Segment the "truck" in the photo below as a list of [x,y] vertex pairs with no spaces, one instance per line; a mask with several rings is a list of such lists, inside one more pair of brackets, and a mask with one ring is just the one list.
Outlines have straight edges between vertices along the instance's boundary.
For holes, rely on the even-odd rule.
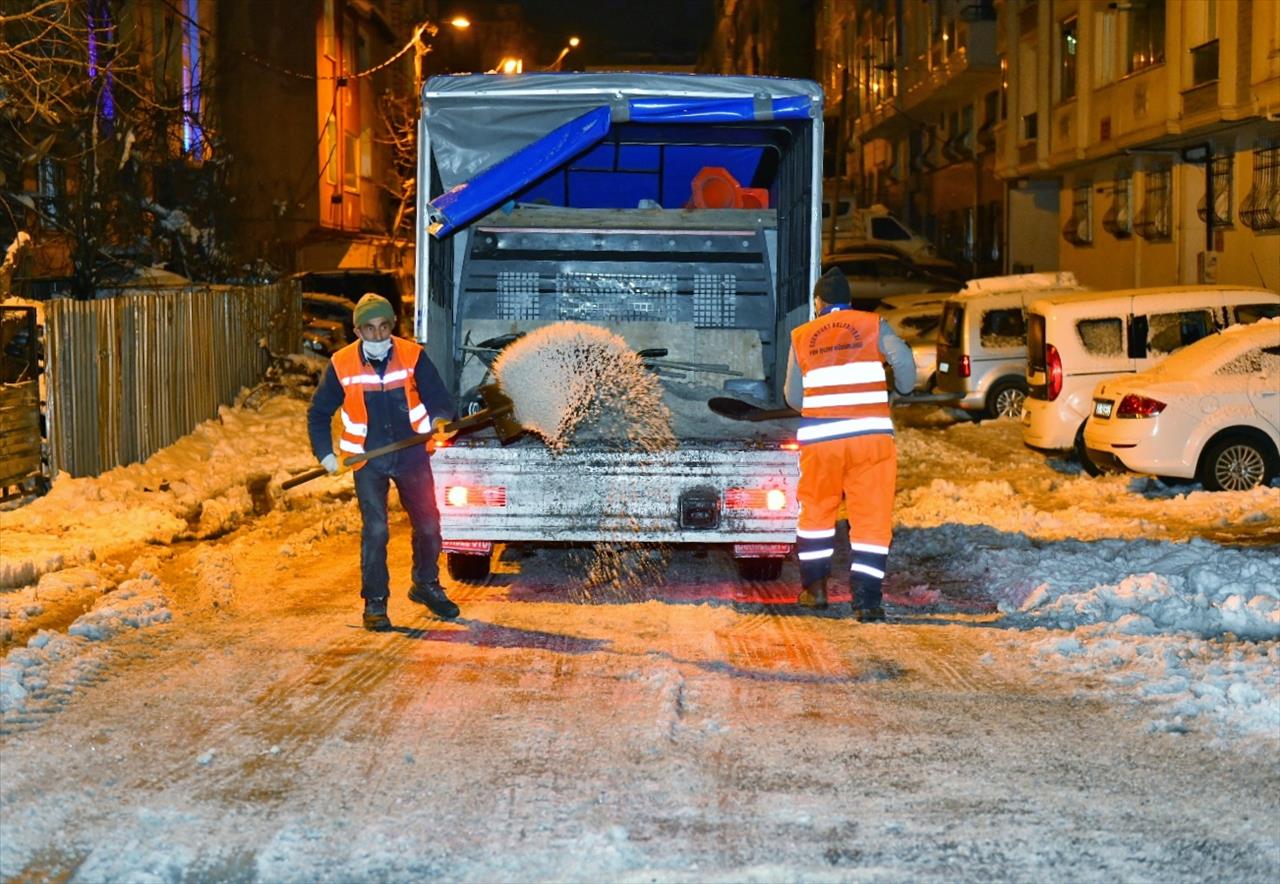
[[811,81],[743,76],[589,72],[433,76],[422,88],[419,128],[415,332],[466,415],[481,409],[495,353],[524,333],[566,319],[607,328],[653,361],[672,420],[677,447],[660,451],[619,450],[586,444],[555,452],[529,433],[506,445],[492,431],[459,436],[432,456],[447,569],[456,580],[487,578],[495,547],[516,544],[648,544],[722,546],[733,555],[744,580],[776,580],[794,542],[798,461],[794,422],[741,422],[718,416],[707,407],[708,398],[729,394],[766,409],[780,406],[791,330],[811,317],[811,289],[820,271],[822,175],[822,91]]

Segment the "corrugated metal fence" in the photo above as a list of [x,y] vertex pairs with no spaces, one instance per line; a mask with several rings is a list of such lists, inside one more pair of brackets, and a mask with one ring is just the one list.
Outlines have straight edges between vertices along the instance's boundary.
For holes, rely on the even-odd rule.
[[140,461],[191,431],[200,422],[215,416],[220,405],[232,402],[240,388],[258,383],[271,359],[264,345],[276,354],[299,352],[302,308],[296,282],[251,287],[203,286],[125,291],[114,297],[92,301],[56,299],[46,302],[46,364],[51,468],[76,476],[95,475],[116,466]]

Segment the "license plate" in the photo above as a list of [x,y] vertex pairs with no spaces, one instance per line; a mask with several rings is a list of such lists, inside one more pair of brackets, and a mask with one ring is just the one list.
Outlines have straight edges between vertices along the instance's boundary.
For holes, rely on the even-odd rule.
[[943,361],[938,364],[938,371],[942,373],[948,372],[950,367],[948,362]]
[[1101,418],[1110,418],[1113,408],[1113,400],[1103,400],[1099,399],[1094,401],[1094,416]]

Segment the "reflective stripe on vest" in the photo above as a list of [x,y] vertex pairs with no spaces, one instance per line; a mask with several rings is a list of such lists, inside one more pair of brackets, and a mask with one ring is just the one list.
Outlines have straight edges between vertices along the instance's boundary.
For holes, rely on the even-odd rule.
[[[392,336],[393,344],[386,371],[381,377],[363,360],[358,340],[344,347],[333,355],[332,364],[344,391],[344,398],[340,413],[343,429],[337,446],[346,455],[364,454],[368,432],[368,416],[364,396],[366,392],[384,392],[403,388],[409,412],[409,421],[415,433],[426,433],[431,431],[430,415],[420,398],[413,372],[423,348],[414,342]],[[363,463],[353,466],[358,470]]]
[[867,434],[893,434],[893,427],[889,415],[887,378],[878,344],[880,317],[873,313],[842,308],[830,311],[795,329],[792,334],[792,346],[801,372],[804,391],[801,411],[803,419],[796,440],[802,443]]

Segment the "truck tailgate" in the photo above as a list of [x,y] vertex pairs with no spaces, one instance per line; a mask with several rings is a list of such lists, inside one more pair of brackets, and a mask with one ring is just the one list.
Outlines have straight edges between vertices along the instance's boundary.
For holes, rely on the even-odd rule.
[[706,446],[686,445],[674,451],[654,453],[580,449],[557,455],[540,444],[499,447],[445,447],[431,457],[443,537],[450,540],[573,542],[608,541],[727,543],[733,542],[792,543],[795,537],[798,452],[777,447],[726,447],[709,442]]

